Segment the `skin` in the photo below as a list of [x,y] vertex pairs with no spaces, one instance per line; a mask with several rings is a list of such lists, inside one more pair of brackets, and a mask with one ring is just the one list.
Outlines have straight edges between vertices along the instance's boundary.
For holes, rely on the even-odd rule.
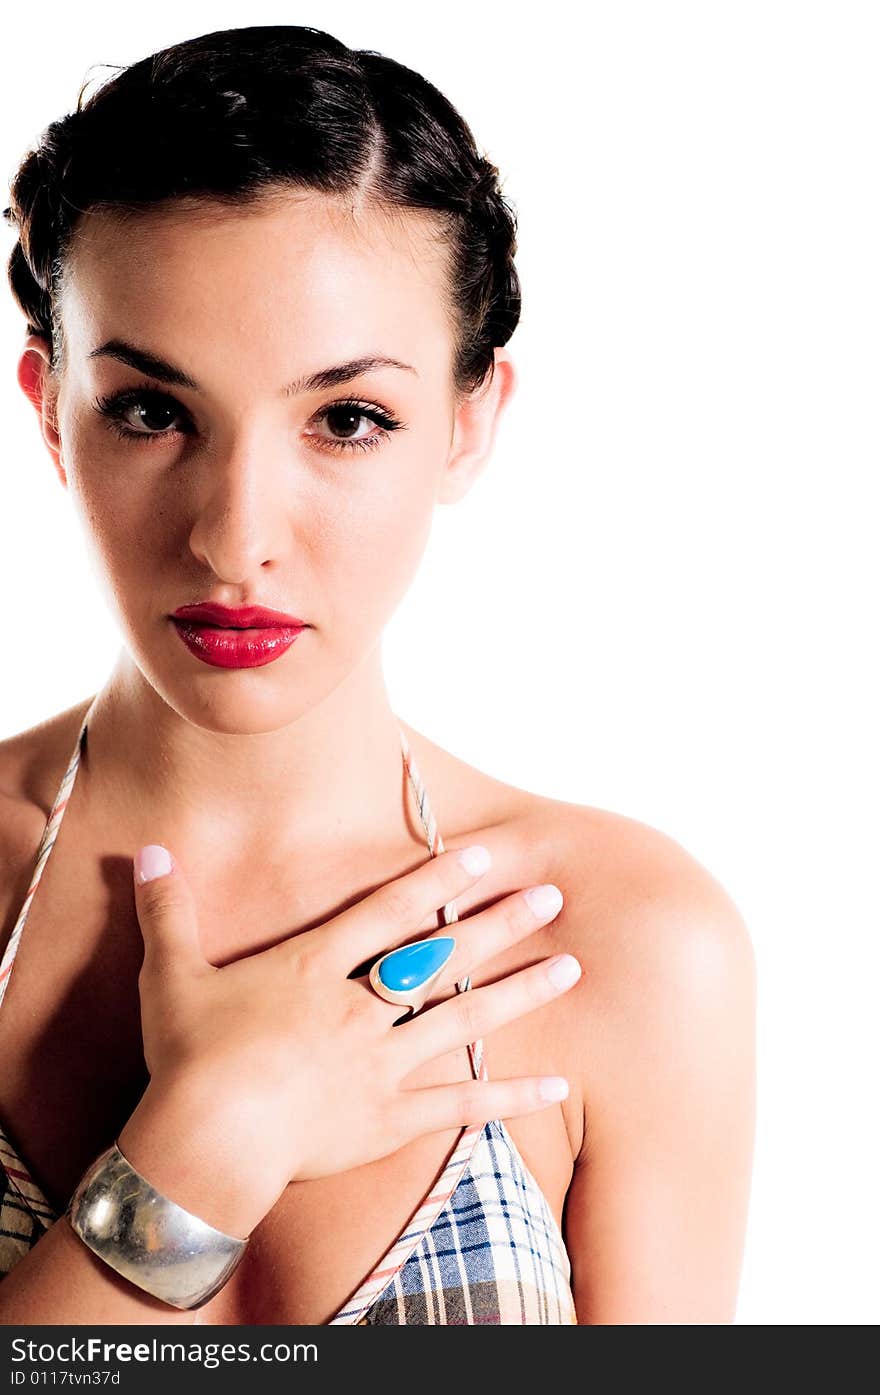
[[[129,985],[107,1035],[124,1064],[110,1114],[137,1098],[136,976],[141,942],[125,882],[135,848],[155,840],[173,849],[194,889],[205,956],[218,965],[290,933],[289,920],[311,925],[424,859],[424,840],[401,796],[400,735],[381,672],[381,634],[418,568],[435,507],[461,499],[484,466],[517,378],[508,353],[497,349],[493,383],[463,402],[452,395],[443,252],[426,220],[289,193],[254,210],[142,215],[123,229],[105,215],[87,218],[78,231],[62,301],[67,358],[60,378],[49,372],[47,343],[29,336],[18,369],[60,482],[68,490],[126,643],[90,720],[88,755],[16,964],[16,983],[4,1003],[6,1062],[22,1061],[52,1034],[50,1006],[37,1026],[33,1004],[69,1001],[72,981],[112,1016],[106,982]],[[407,727],[447,848],[483,841],[495,858],[485,882],[458,903],[462,915],[518,888],[553,880],[566,899],[558,919],[474,975],[475,987],[560,950],[575,953],[585,973],[565,997],[493,1034],[486,1044],[491,1075],[566,1074],[572,1090],[564,1104],[510,1122],[510,1131],[564,1227],[579,1323],[732,1321],[746,1221],[754,1122],[754,961],[739,911],[713,877],[670,838],[633,820],[509,787],[459,761]],[[453,1140],[434,1136],[367,1173],[380,1196],[400,1198],[362,1243],[342,1226],[340,1274],[297,1272],[249,1309],[236,1277],[203,1312],[203,1321],[324,1322],[395,1235]],[[84,705],[0,746],[7,918],[25,893],[30,859]],[[253,670],[214,670],[188,654],[167,617],[178,605],[210,598],[233,606],[259,602],[297,615],[311,626],[278,661]],[[38,1175],[64,1195],[91,1159],[106,1117],[64,1105],[37,1113],[25,1074],[7,1064],[0,1101]],[[295,1184],[263,1224],[264,1267],[249,1279],[255,1290],[298,1235],[301,1263],[319,1249],[327,1206],[363,1205],[361,1169],[340,1179]],[[121,441],[92,406],[95,396],[142,384],[172,395],[174,415],[147,416],[154,434],[167,419],[181,431],[150,443]],[[317,442],[335,437],[323,410],[348,396],[379,405],[406,424],[371,450],[334,454]],[[113,974],[94,932],[71,935],[47,979],[40,937],[48,944],[73,888],[83,928],[114,904]],[[416,369],[383,368],[334,389],[283,396],[292,378],[369,353],[386,353]],[[94,349],[113,337],[144,347],[189,372],[201,389],[164,385]],[[321,1289],[325,1307],[279,1312],[278,1293]],[[418,1083],[465,1078],[464,1057],[452,1052]],[[357,435],[382,434],[370,419],[359,420]],[[63,1040],[80,1040],[70,1021]]]

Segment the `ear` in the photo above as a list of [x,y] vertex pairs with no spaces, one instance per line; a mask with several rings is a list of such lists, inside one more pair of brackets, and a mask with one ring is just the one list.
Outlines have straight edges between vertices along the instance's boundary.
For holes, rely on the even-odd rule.
[[456,408],[449,456],[438,486],[437,503],[455,503],[466,493],[487,462],[493,445],[501,413],[515,391],[519,379],[507,349],[496,347],[494,372],[491,383],[483,385]]
[[50,366],[50,345],[46,336],[33,333],[27,336],[19,361],[17,375],[19,384],[37,412],[43,439],[52,457],[55,468],[63,486],[67,488],[67,479],[62,460],[62,454],[57,415],[58,381]]

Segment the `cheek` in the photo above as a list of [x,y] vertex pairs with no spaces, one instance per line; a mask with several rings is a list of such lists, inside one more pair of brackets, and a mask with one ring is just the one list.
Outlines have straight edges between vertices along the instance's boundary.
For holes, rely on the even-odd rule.
[[105,595],[121,619],[139,630],[163,610],[163,577],[167,593],[168,578],[174,576],[155,551],[156,544],[143,524],[143,518],[116,506],[114,500],[104,498],[100,491],[86,491],[75,496],[86,546],[91,556],[93,569]]
[[325,523],[312,532],[312,545],[316,548],[315,571],[319,584],[322,573],[326,599],[331,601],[337,627],[377,631],[396,609],[419,566],[429,536],[435,498],[424,478],[399,487],[370,491],[368,499],[349,500],[345,507],[325,516]]
[[149,606],[152,589],[151,578],[160,583],[162,575],[174,577],[175,571],[171,555],[174,526],[163,503],[158,504],[134,470],[123,473],[124,463],[107,451],[100,455],[89,449],[90,442],[70,443],[67,465],[71,504],[77,514],[83,538],[97,576],[107,594],[111,595],[120,611],[129,615]]

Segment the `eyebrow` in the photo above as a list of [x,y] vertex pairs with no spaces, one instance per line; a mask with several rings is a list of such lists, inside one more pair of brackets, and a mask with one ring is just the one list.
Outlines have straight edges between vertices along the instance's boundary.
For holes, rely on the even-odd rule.
[[[302,376],[285,385],[281,390],[281,396],[293,396],[300,393],[325,390],[348,382],[364,374],[386,367],[393,367],[419,375],[415,368],[394,358],[379,354],[370,354]],[[187,373],[172,363],[142,348],[120,339],[111,339],[89,353],[89,359],[104,356],[111,357],[166,384],[184,387],[197,392],[202,391],[200,385]]]

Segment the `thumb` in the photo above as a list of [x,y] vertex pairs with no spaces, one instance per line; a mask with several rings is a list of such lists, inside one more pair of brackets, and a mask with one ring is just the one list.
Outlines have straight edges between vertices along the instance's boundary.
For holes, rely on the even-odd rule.
[[133,863],[135,902],[137,915],[144,941],[144,963],[174,971],[183,967],[204,968],[205,960],[201,951],[195,901],[185,874],[166,848],[158,844],[148,844],[138,850]]

